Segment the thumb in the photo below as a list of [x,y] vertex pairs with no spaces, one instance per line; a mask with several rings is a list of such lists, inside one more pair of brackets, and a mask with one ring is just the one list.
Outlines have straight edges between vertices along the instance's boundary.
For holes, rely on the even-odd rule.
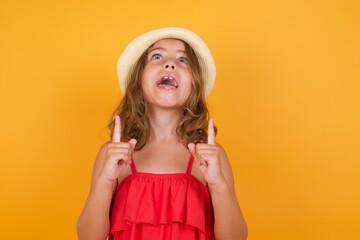
[[130,141],[129,139],[129,143],[131,146],[131,154],[133,152],[137,143],[137,140],[135,139],[131,139]]
[[196,155],[196,145],[193,143],[189,143],[188,146],[188,148],[191,154],[194,156]]

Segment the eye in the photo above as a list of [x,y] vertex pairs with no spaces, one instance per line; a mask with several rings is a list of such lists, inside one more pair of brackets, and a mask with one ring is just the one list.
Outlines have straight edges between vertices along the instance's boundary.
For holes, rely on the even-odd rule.
[[163,57],[161,56],[163,55],[156,53],[152,55],[151,56],[150,60],[159,60]]
[[181,63],[188,63],[188,62],[187,58],[183,57],[181,57],[177,60]]

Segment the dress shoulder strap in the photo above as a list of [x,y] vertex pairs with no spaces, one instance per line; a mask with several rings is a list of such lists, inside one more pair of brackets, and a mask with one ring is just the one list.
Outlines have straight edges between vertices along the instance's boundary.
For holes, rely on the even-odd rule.
[[131,159],[130,165],[132,172],[132,173],[136,173],[137,172],[133,157]]
[[191,153],[190,156],[188,163],[186,174],[190,175],[191,173],[193,163],[194,159],[193,155]]

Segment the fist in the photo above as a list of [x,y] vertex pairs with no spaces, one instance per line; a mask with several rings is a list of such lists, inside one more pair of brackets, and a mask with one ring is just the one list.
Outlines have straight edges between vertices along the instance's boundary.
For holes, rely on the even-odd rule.
[[106,150],[104,163],[99,177],[104,180],[112,181],[116,181],[119,175],[124,169],[131,161],[133,152],[136,144],[136,140],[132,139],[127,142],[121,142],[121,121],[119,116],[115,116],[115,123],[113,132],[112,141],[107,146]]
[[205,180],[209,186],[221,183],[223,183],[225,180],[221,167],[220,154],[219,148],[216,144],[215,139],[215,135],[213,119],[210,119],[208,125],[208,130],[207,143],[199,143],[195,145],[194,143],[188,143],[188,147],[191,153],[194,157],[196,162],[204,176]]

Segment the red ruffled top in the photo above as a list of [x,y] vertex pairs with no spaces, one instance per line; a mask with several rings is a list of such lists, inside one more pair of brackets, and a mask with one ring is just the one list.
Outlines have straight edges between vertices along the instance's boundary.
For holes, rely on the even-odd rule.
[[112,205],[109,240],[143,240],[214,240],[214,220],[213,213],[209,191],[204,184],[191,175],[191,170],[193,162],[193,156],[191,156],[188,165],[186,173],[160,174],[137,172],[133,161],[131,161],[132,174],[125,178],[117,187]]

